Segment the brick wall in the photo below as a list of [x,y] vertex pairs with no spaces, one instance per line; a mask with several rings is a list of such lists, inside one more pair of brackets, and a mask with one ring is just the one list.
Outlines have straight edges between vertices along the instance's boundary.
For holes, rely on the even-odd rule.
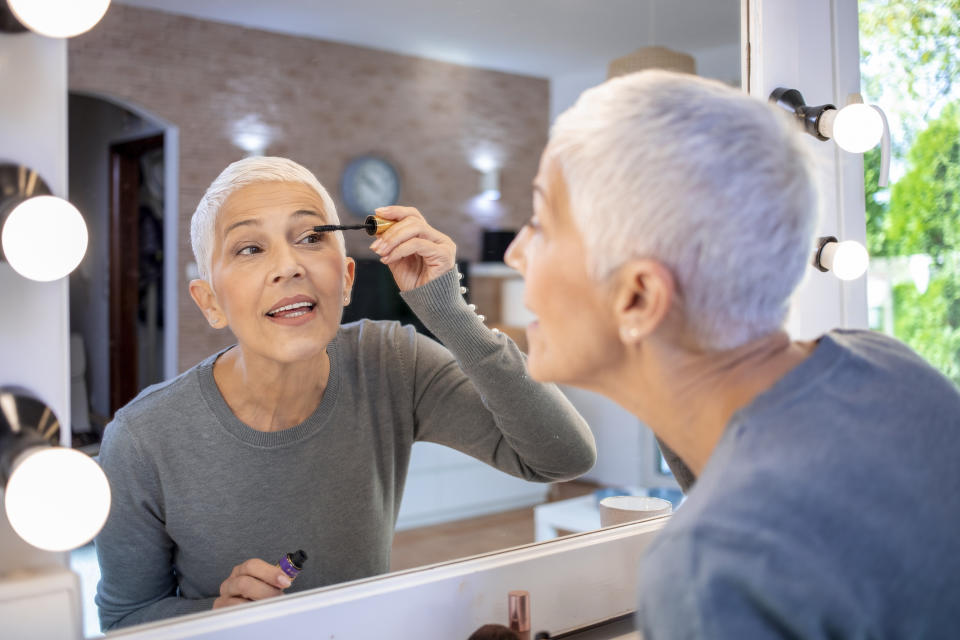
[[[348,160],[363,153],[375,153],[391,159],[401,174],[401,203],[418,207],[434,226],[455,239],[461,259],[477,259],[482,228],[517,228],[530,216],[531,184],[547,136],[549,121],[549,85],[546,79],[495,72],[331,42],[260,31],[113,4],[102,22],[92,31],[69,41],[69,87],[131,102],[179,127],[180,316],[179,362],[181,371],[234,340],[228,333],[211,330],[188,297],[184,266],[193,259],[188,236],[189,218],[207,186],[226,165],[244,155],[230,140],[234,122],[255,115],[276,134],[266,153],[290,157],[311,169],[336,199],[341,218],[348,219],[336,186]],[[478,150],[489,150],[501,163],[501,201],[485,209],[476,203],[479,175],[470,162]],[[357,234],[348,239],[348,252],[355,257],[373,257]]]

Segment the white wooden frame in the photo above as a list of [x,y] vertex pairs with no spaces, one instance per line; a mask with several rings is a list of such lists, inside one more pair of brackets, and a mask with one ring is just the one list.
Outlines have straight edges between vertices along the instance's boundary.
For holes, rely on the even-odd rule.
[[646,547],[671,516],[665,516],[638,523],[623,525],[461,560],[243,605],[227,611],[202,613],[110,634],[111,638],[130,640],[202,639],[207,640],[256,640],[280,635],[286,640],[325,638],[379,638],[429,640],[465,639],[480,626],[489,623],[507,624],[507,593],[519,589],[530,591],[532,631],[549,630],[553,635],[628,614],[635,610],[637,574]]

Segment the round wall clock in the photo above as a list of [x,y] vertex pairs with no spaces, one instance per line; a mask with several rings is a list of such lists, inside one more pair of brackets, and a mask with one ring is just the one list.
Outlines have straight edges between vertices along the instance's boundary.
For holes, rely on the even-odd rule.
[[387,161],[377,156],[365,155],[356,158],[349,163],[342,174],[340,186],[343,199],[346,206],[353,215],[364,216],[373,214],[376,208],[396,204],[399,196],[400,182],[397,170]]

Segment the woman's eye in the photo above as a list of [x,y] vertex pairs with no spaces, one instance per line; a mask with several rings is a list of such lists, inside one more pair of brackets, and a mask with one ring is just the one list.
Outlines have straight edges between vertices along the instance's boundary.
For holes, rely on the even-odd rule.
[[260,252],[259,247],[253,245],[249,245],[241,248],[237,251],[237,255],[253,255]]
[[323,239],[323,233],[313,232],[303,237],[299,242],[301,244],[315,244],[321,242]]

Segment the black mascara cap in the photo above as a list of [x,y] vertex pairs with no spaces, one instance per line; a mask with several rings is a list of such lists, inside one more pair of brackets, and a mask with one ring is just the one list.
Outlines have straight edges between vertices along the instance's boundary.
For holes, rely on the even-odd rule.
[[290,561],[298,570],[302,568],[304,563],[307,558],[307,554],[302,550],[297,550],[297,551],[289,555]]

